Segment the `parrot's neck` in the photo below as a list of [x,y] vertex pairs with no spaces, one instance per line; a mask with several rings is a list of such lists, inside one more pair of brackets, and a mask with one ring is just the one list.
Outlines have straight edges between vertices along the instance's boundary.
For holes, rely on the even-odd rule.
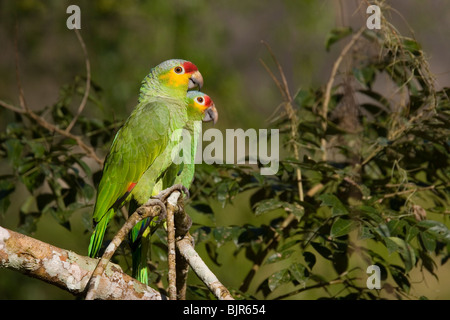
[[143,102],[148,99],[154,97],[167,97],[184,99],[188,88],[187,87],[187,83],[185,87],[177,87],[176,89],[161,85],[161,83],[156,77],[155,72],[153,69],[144,79],[141,84],[140,93],[138,101]]

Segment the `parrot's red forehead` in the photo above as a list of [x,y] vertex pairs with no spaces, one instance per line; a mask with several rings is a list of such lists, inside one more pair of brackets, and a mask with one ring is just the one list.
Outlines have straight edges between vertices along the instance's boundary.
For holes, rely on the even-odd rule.
[[186,73],[191,73],[199,70],[198,69],[193,63],[192,63],[188,61],[187,61],[183,63],[183,66]]
[[207,95],[204,96],[205,102],[205,106],[209,107],[210,106],[212,102],[211,98]]

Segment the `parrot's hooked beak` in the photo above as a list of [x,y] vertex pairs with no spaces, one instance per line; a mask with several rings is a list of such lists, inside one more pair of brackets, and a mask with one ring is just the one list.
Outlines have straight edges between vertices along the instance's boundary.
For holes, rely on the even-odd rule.
[[199,91],[202,88],[203,84],[203,78],[200,72],[198,71],[196,71],[192,73],[190,78],[189,79],[188,89],[192,89],[196,87],[198,87]]
[[218,120],[218,114],[217,109],[216,109],[214,104],[213,104],[205,110],[204,114],[203,122],[207,122],[212,121],[215,125]]

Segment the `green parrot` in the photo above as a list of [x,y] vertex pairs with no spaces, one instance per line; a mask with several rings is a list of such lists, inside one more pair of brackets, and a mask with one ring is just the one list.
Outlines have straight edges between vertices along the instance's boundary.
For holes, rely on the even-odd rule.
[[[193,180],[195,169],[195,159],[201,121],[206,122],[212,121],[216,123],[218,119],[218,113],[213,102],[209,96],[199,91],[188,91],[186,96],[188,105],[187,110],[188,120],[183,130],[189,134],[183,136],[182,143],[190,150],[189,158],[183,155],[182,161],[178,164],[172,162],[162,177],[161,175],[153,186],[153,195],[157,194],[162,190],[170,186],[180,184],[188,190]],[[129,238],[131,244],[132,254],[132,276],[142,283],[148,284],[148,275],[147,256],[149,248],[151,236],[161,224],[161,220],[155,222],[150,219],[146,219],[135,226],[130,233]],[[147,176],[153,177],[158,176],[150,169],[144,174],[143,179]],[[166,149],[169,154],[165,155],[163,154],[159,157],[173,157],[173,150]],[[132,208],[130,203],[130,213],[136,209],[136,203]]]
[[157,177],[163,174],[169,165],[171,161],[155,161],[164,151],[173,147],[177,144],[171,137],[183,128],[187,121],[187,105],[186,94],[188,90],[197,87],[201,88],[203,84],[203,79],[197,67],[191,62],[179,59],[172,59],[164,62],[153,68],[143,81],[140,90],[138,104],[124,124],[116,134],[105,161],[101,180],[99,184],[93,216],[94,230],[89,244],[88,253],[90,257],[96,257],[101,247],[107,226],[117,210],[133,198],[138,204],[145,204],[152,195],[153,187],[149,175],[144,176],[148,171],[154,173]]

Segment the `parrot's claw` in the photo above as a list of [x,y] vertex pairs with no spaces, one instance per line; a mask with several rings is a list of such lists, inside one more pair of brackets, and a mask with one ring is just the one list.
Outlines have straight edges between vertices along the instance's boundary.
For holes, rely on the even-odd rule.
[[[158,206],[161,208],[158,221],[161,221],[166,219],[167,215],[167,210],[165,204],[159,199],[151,198],[143,205],[147,207],[152,206]],[[149,223],[151,220],[153,219],[149,219]]]
[[172,192],[176,191],[176,190],[184,193],[187,200],[190,196],[189,190],[186,187],[181,184],[176,184],[174,185],[161,191],[158,195],[153,197],[153,199],[157,199],[163,202],[165,202],[168,197],[172,194]]

